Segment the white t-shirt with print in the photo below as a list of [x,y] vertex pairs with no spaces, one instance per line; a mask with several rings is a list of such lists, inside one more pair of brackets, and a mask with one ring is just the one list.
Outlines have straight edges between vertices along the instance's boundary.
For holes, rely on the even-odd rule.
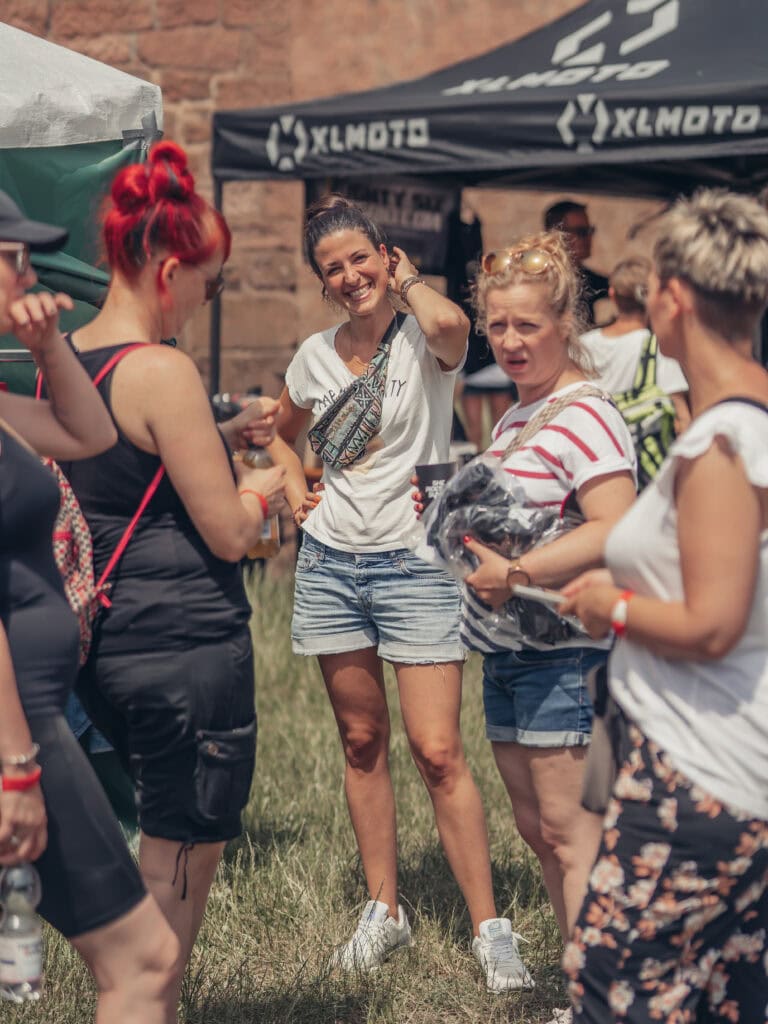
[[[448,461],[455,378],[464,361],[451,371],[442,370],[436,357],[427,349],[426,338],[414,316],[408,315],[391,343],[380,431],[369,443],[366,455],[348,467],[336,469],[323,464],[323,496],[302,527],[320,542],[339,550],[351,552],[376,552],[402,548],[415,520],[410,481],[415,465]],[[327,407],[355,378],[335,349],[335,338],[339,325],[305,339],[286,371],[286,385],[294,405],[311,410],[314,423]]]
[[[616,700],[644,733],[667,751],[674,766],[714,797],[762,819],[768,819],[768,530],[761,537],[757,582],[748,622],[740,641],[720,660],[686,660],[665,658],[625,638],[618,641],[610,659],[610,684]],[[748,479],[755,487],[768,488],[768,414],[744,403],[730,402],[710,407],[674,443],[660,473],[611,532],[606,545],[606,560],[618,585],[643,595],[676,602],[684,599],[674,495],[675,479],[680,462],[704,455],[716,437],[722,437],[741,460]]]
[[[649,335],[648,329],[639,329],[614,337],[606,336],[602,330],[596,329],[581,335],[581,341],[594,362],[598,375],[593,383],[610,394],[615,394],[632,389],[643,346]],[[678,362],[658,352],[656,384],[667,394],[688,393],[688,383]]]
[[[503,467],[524,489],[529,507],[560,509],[570,492],[578,489],[591,480],[618,472],[635,473],[635,454],[630,434],[620,413],[607,397],[590,396],[577,399],[565,407],[526,443],[503,460]],[[462,639],[470,648],[486,652],[521,649],[522,645],[511,631],[505,636],[503,623],[495,625],[492,637],[485,624],[488,613],[469,587],[465,587]],[[519,432],[544,405],[584,386],[585,382],[577,382],[560,389],[546,398],[526,406],[517,405],[508,410],[493,430],[491,444],[486,454],[500,457]],[[585,637],[562,643],[564,647],[587,646],[605,648],[610,643]],[[531,639],[525,646],[543,649],[552,649]]]

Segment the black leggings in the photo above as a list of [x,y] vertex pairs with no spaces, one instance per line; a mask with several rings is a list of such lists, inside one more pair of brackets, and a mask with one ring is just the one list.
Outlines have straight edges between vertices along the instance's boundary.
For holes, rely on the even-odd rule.
[[48,846],[36,863],[42,882],[41,916],[69,939],[117,920],[138,904],[145,894],[145,888],[117,821],[101,786],[61,712],[41,715],[30,714],[28,720],[33,740],[40,745],[39,761],[43,770],[41,780],[48,818]]

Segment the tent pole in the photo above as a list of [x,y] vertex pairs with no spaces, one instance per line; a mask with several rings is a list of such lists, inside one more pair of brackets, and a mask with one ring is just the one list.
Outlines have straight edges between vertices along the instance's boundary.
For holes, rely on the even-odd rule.
[[[215,297],[211,305],[209,345],[209,389],[211,396],[219,392],[220,382],[221,338],[221,294]],[[221,179],[214,176],[213,184],[214,188],[214,204],[216,209],[221,212],[223,199],[223,185]]]

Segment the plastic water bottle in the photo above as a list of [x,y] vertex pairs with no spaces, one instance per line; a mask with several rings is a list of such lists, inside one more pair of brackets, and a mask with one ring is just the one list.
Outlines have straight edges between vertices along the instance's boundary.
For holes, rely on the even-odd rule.
[[[261,537],[254,547],[246,553],[250,559],[266,559],[274,556],[280,551],[280,536],[279,517],[275,514],[264,521]],[[242,454],[242,461],[251,468],[263,469],[272,467],[274,463],[268,452],[264,448],[252,447],[245,450]]]
[[2,908],[2,919],[0,923],[0,998],[17,1003],[39,1000],[41,994],[42,982],[42,925],[35,911],[41,897],[41,882],[37,871],[32,864],[22,864],[4,869],[0,875],[0,904]]

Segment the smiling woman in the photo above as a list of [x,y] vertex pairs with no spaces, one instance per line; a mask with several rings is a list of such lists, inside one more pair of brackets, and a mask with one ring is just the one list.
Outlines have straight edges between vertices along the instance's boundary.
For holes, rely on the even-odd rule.
[[[297,565],[292,636],[295,653],[318,657],[338,726],[345,757],[345,788],[370,897],[353,937],[337,951],[335,963],[344,970],[373,970],[397,948],[411,944],[410,926],[399,900],[394,796],[388,767],[389,713],[383,678],[383,659],[394,664],[403,719],[413,755],[432,799],[438,829],[449,863],[467,901],[475,935],[473,949],[494,992],[530,986],[531,980],[519,957],[509,920],[496,919],[483,808],[463,753],[459,729],[463,650],[458,633],[459,594],[452,577],[412,556],[404,540],[413,516],[409,481],[416,464],[447,461],[455,377],[463,363],[469,324],[461,309],[426,285],[402,248],[388,249],[377,225],[342,196],[328,196],[308,212],[304,250],[327,299],[347,315],[342,324],[306,339],[287,371],[280,426],[281,435],[292,443],[305,427],[324,464],[321,494],[305,495],[306,485],[297,455],[283,448],[274,455],[291,466],[287,490],[304,535]],[[395,306],[406,306],[409,315],[395,314]]]

